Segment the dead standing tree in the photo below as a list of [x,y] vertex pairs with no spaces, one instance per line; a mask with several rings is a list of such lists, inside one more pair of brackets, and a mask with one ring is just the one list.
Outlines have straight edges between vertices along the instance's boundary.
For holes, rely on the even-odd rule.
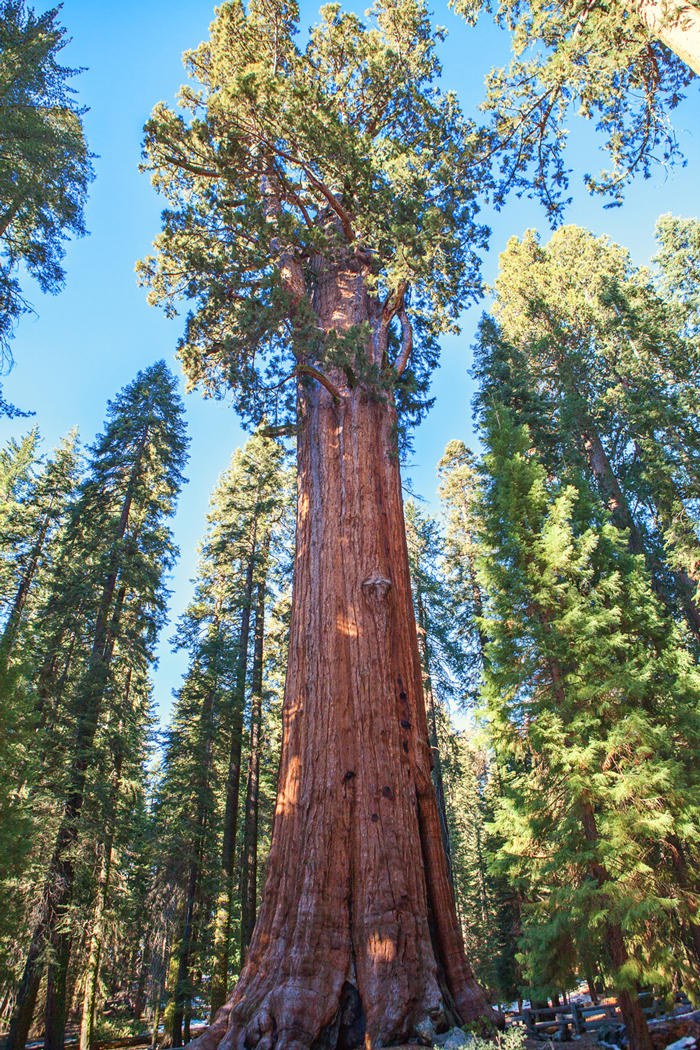
[[198,87],[182,89],[183,117],[159,105],[147,127],[146,164],[171,203],[154,257],[140,265],[152,300],[173,312],[181,296],[195,301],[179,351],[191,384],[215,394],[230,389],[243,416],[296,430],[298,437],[297,543],[279,790],[264,896],[245,967],[228,1002],[196,1045],[269,1049],[389,1045],[436,1026],[494,1015],[466,960],[441,840],[410,588],[398,451],[407,423],[421,417],[439,333],[453,329],[456,312],[478,285],[474,249],[486,236],[475,223],[475,174],[469,162],[472,131],[452,98],[436,90],[435,34],[418,0],[389,0],[375,6],[369,28],[334,6],[325,8],[304,52],[295,47],[297,7],[282,0],[255,0],[247,13],[237,1],[220,7],[209,40],[185,58]]

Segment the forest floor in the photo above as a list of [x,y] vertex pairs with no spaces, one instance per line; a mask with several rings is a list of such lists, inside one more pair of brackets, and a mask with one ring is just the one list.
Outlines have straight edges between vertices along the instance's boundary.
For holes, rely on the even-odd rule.
[[[564,1045],[568,1046],[572,1044],[564,1044],[549,1039],[543,1040],[526,1037],[523,1045],[525,1050],[556,1050]],[[578,1037],[574,1037],[571,1043],[579,1050],[596,1050],[599,1046],[598,1036],[596,1032],[587,1032]]]

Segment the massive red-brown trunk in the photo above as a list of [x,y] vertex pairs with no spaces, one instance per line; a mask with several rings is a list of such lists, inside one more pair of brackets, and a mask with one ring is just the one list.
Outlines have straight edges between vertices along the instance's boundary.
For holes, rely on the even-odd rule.
[[[286,1050],[290,1048],[380,1046],[404,1041],[427,1021],[443,1026],[487,1014],[491,1011],[468,966],[456,917],[438,819],[409,575],[396,436],[396,413],[390,399],[335,370],[331,378],[339,397],[312,379],[301,378],[299,403],[297,544],[279,787],[264,897],[245,966],[229,1000],[212,1028],[193,1045]],[[334,274],[320,313],[325,328],[345,329],[369,317],[370,307],[358,273]]]

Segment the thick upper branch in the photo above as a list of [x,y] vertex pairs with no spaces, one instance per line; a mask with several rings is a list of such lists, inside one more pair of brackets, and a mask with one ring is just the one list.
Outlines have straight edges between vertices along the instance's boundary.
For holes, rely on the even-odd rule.
[[349,215],[338,199],[328,187],[310,171],[308,165],[299,158],[279,149],[274,143],[266,143],[266,147],[282,159],[300,168],[304,173],[313,187],[321,193],[331,207],[339,217],[343,229],[349,242],[354,241],[355,235]]
[[319,382],[331,395],[336,403],[340,403],[342,399],[342,395],[332,382],[321,372],[314,367],[309,365],[300,364],[295,367],[295,374],[302,374],[311,376]]
[[321,192],[340,219],[344,231],[349,242],[354,241],[355,235],[349,215],[332,192],[320,180],[316,179],[306,167],[302,164],[302,169],[313,186]]

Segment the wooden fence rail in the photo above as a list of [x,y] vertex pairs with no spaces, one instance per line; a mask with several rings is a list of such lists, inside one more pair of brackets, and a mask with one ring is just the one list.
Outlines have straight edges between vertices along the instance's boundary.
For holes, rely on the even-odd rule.
[[[554,1027],[562,1040],[568,1038],[572,1032],[577,1035],[622,1023],[622,1017],[617,1001],[586,1006],[576,1002],[562,1005],[557,1007],[535,1008],[524,1008],[520,1014],[510,1016],[507,1020],[508,1024],[524,1023],[528,1035],[534,1038],[543,1038],[545,1032],[551,1035]],[[649,1020],[667,1011],[664,1000],[655,1000],[649,992],[644,998],[643,1003],[644,1012]],[[690,1002],[680,993],[677,997],[677,1002],[681,1007],[690,1006]]]

